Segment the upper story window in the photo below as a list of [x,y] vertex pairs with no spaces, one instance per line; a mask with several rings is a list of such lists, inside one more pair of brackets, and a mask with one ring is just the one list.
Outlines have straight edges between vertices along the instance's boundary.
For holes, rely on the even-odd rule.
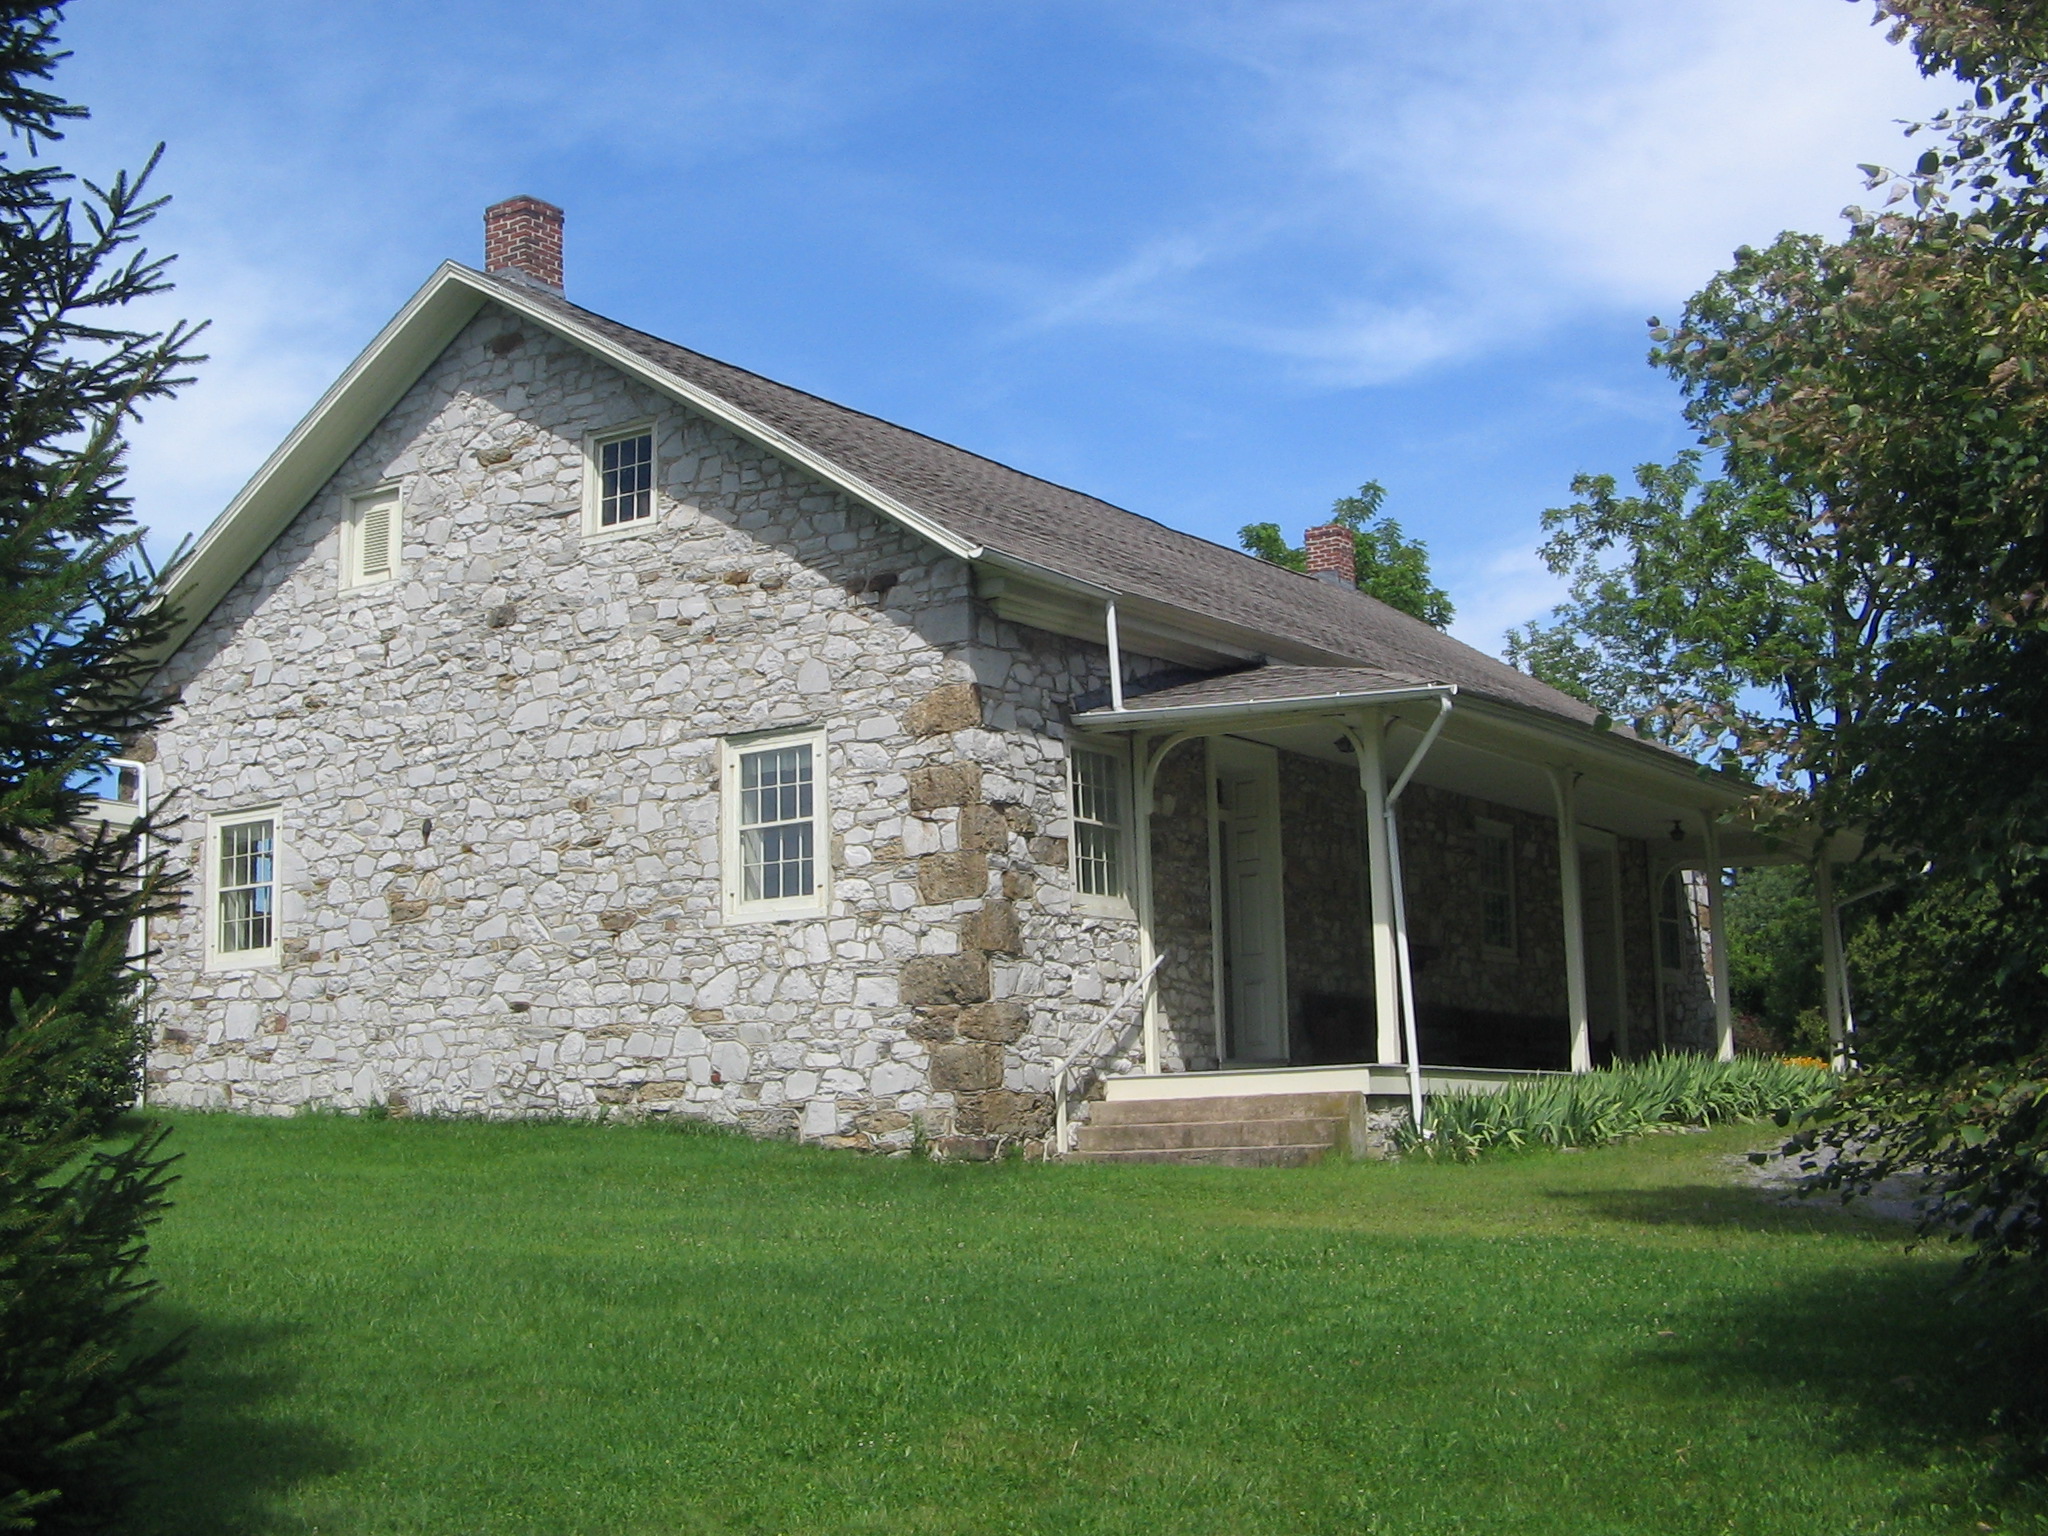
[[586,533],[597,534],[625,531],[648,525],[653,518],[655,469],[653,426],[645,425],[590,439],[586,502]]
[[1500,823],[1480,820],[1477,824],[1477,846],[1481,941],[1485,950],[1513,953],[1516,947],[1516,922],[1513,841],[1512,828]]
[[1076,747],[1070,757],[1073,834],[1072,848],[1076,892],[1083,907],[1122,915],[1128,911],[1127,800],[1123,759],[1115,753]]
[[826,910],[829,880],[823,733],[807,732],[724,743],[723,824],[725,906],[731,917],[769,919],[823,915]]
[[390,485],[352,498],[342,534],[342,586],[346,589],[386,582],[398,574],[402,519],[401,497],[398,488]]
[[208,964],[215,969],[275,965],[279,954],[277,845],[278,819],[275,809],[213,817],[208,828]]

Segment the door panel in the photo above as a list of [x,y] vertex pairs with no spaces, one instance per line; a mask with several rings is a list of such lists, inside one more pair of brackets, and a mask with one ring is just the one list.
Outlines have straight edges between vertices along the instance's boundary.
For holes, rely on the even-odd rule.
[[1224,952],[1227,1038],[1230,1058],[1237,1061],[1271,1063],[1288,1060],[1287,997],[1278,818],[1277,752],[1270,748],[1228,740],[1217,742],[1213,760],[1218,783],[1219,829],[1222,853],[1225,943]]

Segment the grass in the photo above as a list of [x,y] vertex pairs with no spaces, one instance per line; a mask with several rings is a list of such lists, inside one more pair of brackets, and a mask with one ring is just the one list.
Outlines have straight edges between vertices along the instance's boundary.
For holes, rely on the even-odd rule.
[[1420,1145],[1433,1155],[1469,1159],[1488,1152],[1536,1147],[1583,1149],[1600,1146],[1669,1126],[1707,1126],[1735,1120],[1760,1120],[1809,1108],[1826,1098],[1837,1082],[1823,1064],[1805,1065],[1768,1058],[1743,1057],[1725,1062],[1694,1054],[1672,1052],[1579,1074],[1524,1078],[1492,1091],[1442,1094],[1432,1098],[1425,1121],[1430,1139]]
[[1810,1535],[2048,1529],[2028,1490],[1996,1480],[2002,1425],[2040,1379],[2004,1318],[1949,1302],[1950,1255],[1904,1251],[1900,1229],[1827,1212],[1783,1211],[1728,1183],[1727,1160],[1759,1135],[1740,1126],[1575,1154],[1274,1171],[885,1161],[654,1127],[180,1117],[184,1182],[155,1248],[164,1323],[193,1329],[182,1415],[152,1440],[140,1533],[1059,1533],[1509,1533]]

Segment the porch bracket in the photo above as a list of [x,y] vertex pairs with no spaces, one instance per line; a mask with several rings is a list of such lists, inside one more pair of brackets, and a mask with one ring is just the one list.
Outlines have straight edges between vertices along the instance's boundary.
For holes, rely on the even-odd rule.
[[[1149,978],[1159,962],[1154,943],[1155,920],[1151,839],[1151,822],[1157,769],[1169,753],[1178,746],[1205,733],[1189,728],[1158,738],[1138,737],[1134,744],[1136,759],[1133,841],[1140,973]],[[1147,987],[1142,1000],[1143,1067],[1145,1075],[1156,1076],[1162,1071],[1158,987]]]
[[1577,770],[1553,765],[1548,769],[1556,805],[1569,1038],[1569,1063],[1571,1072],[1582,1073],[1592,1070],[1581,881],[1576,811]]

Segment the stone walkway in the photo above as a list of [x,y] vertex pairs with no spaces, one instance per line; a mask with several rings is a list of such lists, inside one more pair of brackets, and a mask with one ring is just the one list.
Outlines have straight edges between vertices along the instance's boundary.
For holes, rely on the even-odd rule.
[[[1931,1201],[1924,1191],[1925,1179],[1915,1175],[1897,1175],[1880,1183],[1870,1194],[1843,1202],[1839,1192],[1827,1191],[1802,1196],[1797,1186],[1808,1171],[1803,1158],[1786,1158],[1775,1155],[1775,1144],[1768,1143],[1756,1150],[1769,1150],[1774,1154],[1760,1165],[1739,1154],[1724,1160],[1736,1182],[1750,1184],[1776,1202],[1810,1209],[1839,1212],[1866,1219],[1909,1223],[1917,1221]],[[1821,1163],[1833,1160],[1829,1148],[1814,1155]]]

